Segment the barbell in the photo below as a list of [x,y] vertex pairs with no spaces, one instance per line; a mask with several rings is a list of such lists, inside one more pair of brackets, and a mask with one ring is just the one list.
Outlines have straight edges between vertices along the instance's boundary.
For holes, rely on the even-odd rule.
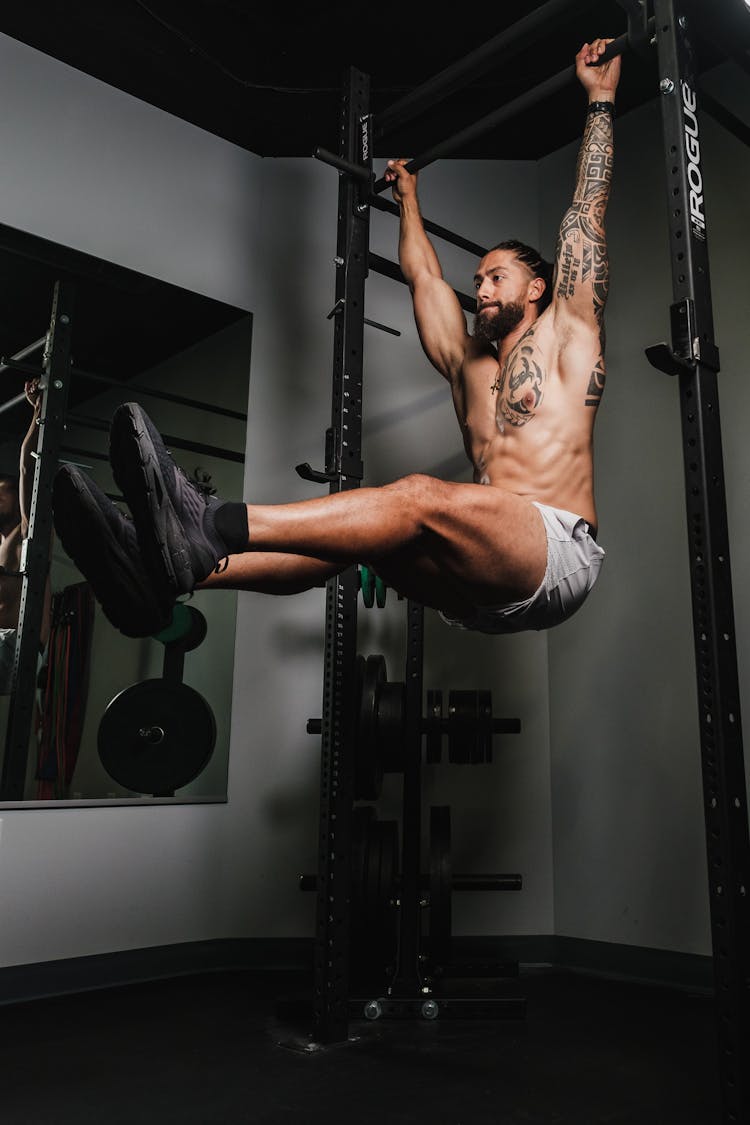
[[[365,656],[358,654],[355,658],[355,769],[354,800],[376,800],[381,796],[384,774],[403,772],[406,743],[406,687],[404,683],[388,681],[385,657],[380,654]],[[448,740],[448,761],[452,764],[483,764],[492,762],[492,740],[494,734],[519,733],[520,719],[493,717],[491,692],[484,690],[453,690],[449,692],[447,715],[443,708],[443,691],[431,688],[427,692],[426,713],[420,717],[420,732],[426,737],[426,762],[439,765],[442,760],[443,736]],[[323,722],[319,719],[308,719],[307,733],[321,734]]]

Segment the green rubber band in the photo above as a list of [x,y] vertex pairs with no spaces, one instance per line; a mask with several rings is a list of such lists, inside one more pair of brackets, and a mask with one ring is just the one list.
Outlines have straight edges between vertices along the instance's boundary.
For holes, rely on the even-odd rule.
[[366,608],[371,608],[374,603],[375,590],[372,571],[366,566],[361,566],[359,572],[361,590],[364,604]]

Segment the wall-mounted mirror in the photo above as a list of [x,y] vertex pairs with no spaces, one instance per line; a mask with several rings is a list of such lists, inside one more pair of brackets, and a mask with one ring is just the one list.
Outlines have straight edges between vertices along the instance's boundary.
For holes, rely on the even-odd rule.
[[[163,434],[176,464],[208,490],[236,500],[242,495],[252,316],[243,310],[0,225],[0,711],[1,805],[214,801],[226,799],[235,633],[236,592],[198,592],[177,606],[168,627],[149,637],[129,638],[113,626],[93,598],[89,584],[54,534],[50,535],[46,580],[32,582],[34,530],[51,523],[51,495],[40,487],[45,449],[34,420],[34,380],[45,384],[55,297],[62,285],[70,305],[66,403],[55,463],[78,465],[125,515],[130,515],[111,475],[107,452],[110,420],[120,402],[139,401]],[[23,516],[31,514],[30,535],[23,536]],[[29,635],[33,634],[33,661],[27,660]],[[18,487],[24,460],[30,470]]]

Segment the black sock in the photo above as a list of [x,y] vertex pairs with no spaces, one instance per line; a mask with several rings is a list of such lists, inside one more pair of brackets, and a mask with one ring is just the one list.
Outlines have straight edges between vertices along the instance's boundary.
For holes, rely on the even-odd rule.
[[239,502],[225,502],[216,509],[214,515],[214,526],[226,545],[228,553],[240,553],[246,550],[249,545],[246,504]]

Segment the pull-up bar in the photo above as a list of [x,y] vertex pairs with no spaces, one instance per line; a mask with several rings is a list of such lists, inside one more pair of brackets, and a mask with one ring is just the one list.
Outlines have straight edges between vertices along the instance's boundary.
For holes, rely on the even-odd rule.
[[550,0],[491,39],[462,59],[448,67],[376,115],[374,133],[376,138],[419,115],[423,110],[431,109],[436,103],[488,71],[501,55],[505,61],[513,51],[519,51],[538,37],[539,31],[550,31],[563,16],[569,15],[571,10],[590,5],[570,0]]
[[[546,80],[482,118],[470,126],[414,158],[406,166],[406,170],[413,173],[442,157],[459,150],[473,140],[527,109],[565,88],[577,76],[574,64]],[[599,59],[598,65],[622,54],[630,44],[630,36],[626,32],[609,44]],[[373,183],[372,191],[377,194],[390,186],[384,177]],[[648,35],[653,35],[654,21],[652,16],[648,22]]]
[[[371,185],[374,178],[370,169],[341,157],[321,147],[317,147],[312,156],[367,185]],[[440,237],[446,241],[482,258],[486,253],[486,248],[448,229],[425,218],[422,223],[427,231]],[[366,203],[382,211],[399,216],[399,209],[395,202],[383,199],[371,193],[366,199]]]
[[[425,230],[440,237],[445,241],[481,258],[487,253],[487,248],[480,245],[428,219],[422,219]],[[366,201],[373,207],[384,212],[391,213],[398,216],[400,212],[398,206],[394,201],[383,199],[378,196],[373,196]]]

